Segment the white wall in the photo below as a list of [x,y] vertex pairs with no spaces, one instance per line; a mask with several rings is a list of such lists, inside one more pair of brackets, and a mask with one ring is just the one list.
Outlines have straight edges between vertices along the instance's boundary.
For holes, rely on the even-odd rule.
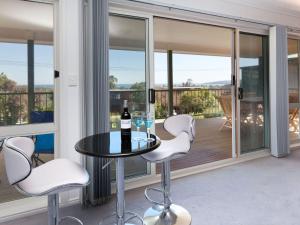
[[82,46],[82,41],[81,0],[60,0],[59,3],[59,57],[60,57],[58,69],[60,71],[59,86],[59,125],[58,129],[59,137],[59,152],[58,157],[68,158],[79,161],[79,154],[74,154],[74,145],[80,138],[81,117],[79,77],[83,75],[81,71],[83,62],[81,58],[82,52],[81,48]]
[[275,3],[270,2],[263,4],[264,0],[254,0],[250,1],[244,0],[141,0],[139,1],[169,5],[167,6],[172,6],[204,12],[216,14],[221,15],[225,15],[230,17],[243,18],[251,21],[251,20],[269,23],[274,24],[279,24],[288,26],[292,27],[296,27],[300,28],[300,11],[294,11],[292,5],[290,6],[290,10],[285,8],[275,7]]
[[[59,103],[58,109],[59,119],[58,123],[59,123],[57,134],[58,138],[58,152],[57,157],[62,158],[67,158],[75,161],[80,162],[80,155],[75,151],[74,147],[76,143],[81,137],[81,94],[80,89],[81,85],[79,81],[82,76],[82,64],[83,66],[82,54],[82,0],[59,0],[59,31],[58,35],[59,43],[59,48],[58,52],[59,56],[58,66],[57,67],[60,72],[59,85]],[[60,195],[62,202],[78,199],[78,190],[67,192]]]

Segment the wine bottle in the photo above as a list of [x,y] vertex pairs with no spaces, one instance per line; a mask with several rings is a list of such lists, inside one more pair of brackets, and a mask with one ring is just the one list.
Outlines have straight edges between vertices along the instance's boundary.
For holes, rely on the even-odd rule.
[[128,110],[128,100],[124,100],[123,111],[121,115],[121,135],[122,141],[131,141],[131,116]]

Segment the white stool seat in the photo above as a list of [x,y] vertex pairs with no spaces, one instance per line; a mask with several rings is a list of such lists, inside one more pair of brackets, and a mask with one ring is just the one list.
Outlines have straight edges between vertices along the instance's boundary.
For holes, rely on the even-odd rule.
[[38,167],[33,169],[28,177],[24,180],[18,183],[17,186],[23,191],[30,195],[45,195],[52,194],[63,191],[63,189],[67,190],[73,188],[85,186],[89,181],[89,176],[86,170],[76,163],[67,159],[56,159],[43,164]]
[[158,148],[151,152],[142,155],[142,157],[148,161],[153,162],[159,162],[169,160],[176,158],[176,156],[181,156],[189,151],[190,147],[190,138],[188,133],[186,132],[181,132],[180,134],[173,139],[169,140],[161,140],[161,144]]

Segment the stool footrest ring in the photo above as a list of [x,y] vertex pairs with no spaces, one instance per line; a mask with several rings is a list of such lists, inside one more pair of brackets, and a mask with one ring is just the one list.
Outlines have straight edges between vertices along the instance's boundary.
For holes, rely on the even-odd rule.
[[[137,218],[139,221],[140,219],[141,225],[144,225],[144,222],[142,217],[136,213],[135,212],[127,211],[126,210],[125,215],[127,214],[131,215],[126,219],[123,221],[126,223],[131,220],[135,218]],[[112,214],[103,218],[99,223],[99,225],[104,225],[106,224],[105,221],[111,218],[116,219],[116,212]]]
[[75,217],[71,216],[64,216],[66,217],[62,217],[59,221],[59,225],[62,221],[67,220],[71,220],[75,221],[81,225],[83,225],[83,222],[79,219]]
[[[159,188],[146,188],[144,193],[147,200],[152,203],[156,205],[164,206],[164,202],[162,200],[161,202],[154,200],[149,196],[148,192],[151,191],[158,192],[162,194],[164,194],[164,190],[163,190]],[[171,202],[172,202],[170,198],[168,196],[168,200]]]
[[142,225],[144,224],[143,219],[143,218],[136,213],[128,211],[125,213],[131,215],[130,217],[125,220],[125,223],[135,218],[139,219]]

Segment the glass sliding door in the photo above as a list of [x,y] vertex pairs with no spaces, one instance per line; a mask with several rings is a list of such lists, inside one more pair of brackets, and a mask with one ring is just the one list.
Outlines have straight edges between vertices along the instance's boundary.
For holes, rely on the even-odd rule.
[[[0,146],[3,139],[7,137],[18,136],[27,136],[33,139],[35,143],[35,148],[33,160],[33,167],[39,166],[45,162],[54,159],[55,143],[55,132],[56,130],[54,122],[55,90],[55,85],[53,73],[54,69],[53,10],[53,4],[44,4],[36,2],[23,2],[16,0],[1,0],[0,16],[6,23],[0,23]],[[13,186],[9,185],[6,174],[3,154],[0,154],[0,203],[16,200],[27,197],[18,192]],[[14,18],[6,12],[11,12],[15,13],[16,8],[21,9],[23,13]],[[41,26],[40,20],[44,22],[47,26]]]
[[289,130],[290,144],[299,144],[300,142],[299,129],[299,109],[300,105],[299,96],[299,74],[300,76],[299,69],[299,46],[299,40],[295,39],[288,39],[288,76],[289,98]]
[[[110,47],[109,56],[110,74],[109,78],[110,92],[110,118],[111,130],[120,130],[120,115],[123,109],[123,101],[128,99],[129,111],[131,114],[136,111],[143,112],[147,110],[146,94],[147,76],[146,61],[148,52],[147,47],[147,26],[148,20],[140,18],[116,15],[110,15],[109,22],[109,35]],[[144,175],[149,172],[147,164],[141,157],[136,157],[125,160],[126,167],[125,175],[128,177]],[[135,128],[132,124],[133,131]],[[113,172],[112,175],[116,173]]]
[[240,106],[240,150],[241,154],[255,151],[269,146],[269,123],[268,100],[268,41],[267,37],[257,35],[241,33],[239,43],[240,41],[240,77],[238,91],[238,98]]
[[[156,91],[156,96],[155,111],[156,121],[155,126],[157,135],[163,139],[169,139],[173,137],[163,129],[163,121],[167,116],[179,114],[191,114],[196,120],[196,138],[188,155],[181,159],[173,160],[171,164],[172,170],[177,170],[232,157],[232,135],[234,127],[232,123],[234,108],[232,93],[233,88],[232,84],[233,46],[233,30],[226,28],[170,19],[158,18],[154,18],[155,71],[154,84]],[[156,172],[160,172],[159,166]]]

